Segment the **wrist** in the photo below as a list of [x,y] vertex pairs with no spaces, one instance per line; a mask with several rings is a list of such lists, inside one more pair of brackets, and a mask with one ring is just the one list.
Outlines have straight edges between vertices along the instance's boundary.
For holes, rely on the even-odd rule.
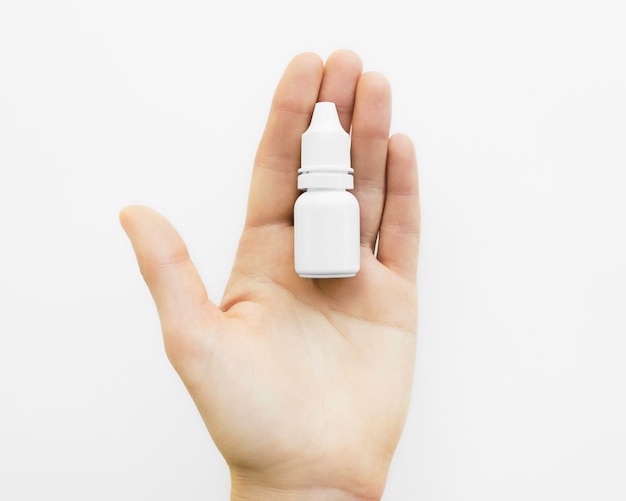
[[379,501],[381,497],[369,498],[357,496],[338,489],[330,488],[318,488],[312,487],[304,489],[288,491],[270,487],[253,486],[241,487],[232,486],[230,501]]
[[354,492],[335,487],[322,486],[288,487],[279,486],[266,483],[262,484],[240,476],[231,472],[232,485],[230,501],[379,501],[382,496],[382,488],[361,488]]

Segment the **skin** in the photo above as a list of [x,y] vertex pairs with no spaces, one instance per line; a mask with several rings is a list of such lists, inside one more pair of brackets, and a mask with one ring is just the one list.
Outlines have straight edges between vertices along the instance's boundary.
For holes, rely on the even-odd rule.
[[[325,63],[315,54],[301,53],[289,63],[276,89],[266,127],[256,155],[249,196],[247,217],[234,264],[221,304],[211,303],[181,237],[166,219],[147,207],[129,206],[120,213],[121,224],[131,240],[142,273],[157,306],[167,355],[193,398],[212,437],[231,470],[232,500],[303,500],[379,500],[382,495],[390,463],[406,419],[412,384],[416,338],[416,273],[419,236],[419,195],[415,153],[411,140],[402,134],[390,137],[391,93],[388,81],[376,72],[363,73],[361,60],[355,53],[344,50],[333,53]],[[355,193],[361,208],[361,272],[352,279],[303,279],[293,270],[293,207],[297,196],[296,181],[300,158],[300,136],[308,126],[316,100],[336,102],[343,127],[352,131],[352,163],[355,173]]]

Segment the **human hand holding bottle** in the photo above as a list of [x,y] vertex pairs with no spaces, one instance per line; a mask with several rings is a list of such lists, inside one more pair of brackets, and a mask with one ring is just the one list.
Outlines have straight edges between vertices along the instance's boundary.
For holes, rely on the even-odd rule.
[[[133,245],[142,274],[157,305],[167,355],[187,387],[211,435],[230,468],[232,483],[231,500],[373,500],[382,497],[388,469],[405,421],[411,392],[416,338],[416,272],[419,235],[419,201],[415,154],[411,141],[404,135],[389,136],[391,97],[388,81],[378,73],[363,73],[360,58],[350,51],[337,51],[324,64],[316,54],[302,54],[292,59],[277,87],[268,121],[256,155],[245,224],[233,269],[220,306],[212,303],[178,233],[162,216],[143,206],[123,209],[120,220]],[[352,130],[352,164],[361,215],[361,270],[355,278],[305,279],[295,274],[293,262],[293,209],[297,194],[296,181],[300,158],[300,136],[307,129],[316,101],[336,102],[343,127]]]

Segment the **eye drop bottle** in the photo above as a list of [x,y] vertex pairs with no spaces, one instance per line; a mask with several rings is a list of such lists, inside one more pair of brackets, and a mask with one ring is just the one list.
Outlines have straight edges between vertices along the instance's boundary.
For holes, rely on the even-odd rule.
[[350,163],[350,136],[341,125],[335,104],[331,102],[318,102],[315,107],[310,125],[301,140],[301,167],[298,172],[298,189],[304,191],[297,199],[294,208],[294,250],[295,270],[301,277],[316,278],[338,278],[355,276],[360,268],[360,218],[358,201],[348,190],[354,188],[353,170]]

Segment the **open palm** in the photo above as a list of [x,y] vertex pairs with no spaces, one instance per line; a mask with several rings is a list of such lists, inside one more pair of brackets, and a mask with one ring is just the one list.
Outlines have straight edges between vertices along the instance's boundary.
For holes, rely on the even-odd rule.
[[[400,436],[408,408],[413,371],[416,327],[416,265],[419,234],[419,209],[415,155],[411,141],[403,135],[389,136],[391,97],[387,80],[377,73],[363,73],[359,57],[350,51],[337,51],[324,63],[314,54],[301,54],[292,60],[279,83],[255,162],[247,217],[232,273],[220,306],[211,303],[181,239],[166,219],[145,207],[130,207],[121,212],[121,221],[132,242],[142,271],[159,311],[167,354],[190,392],[214,440],[230,466],[233,482],[233,499],[318,499],[380,499],[390,462]],[[361,206],[361,272],[349,279],[303,279],[295,273],[293,263],[293,206],[297,195],[296,180],[300,157],[300,137],[308,125],[316,101],[335,101],[345,130],[352,130],[352,163],[355,173],[355,194]]]

